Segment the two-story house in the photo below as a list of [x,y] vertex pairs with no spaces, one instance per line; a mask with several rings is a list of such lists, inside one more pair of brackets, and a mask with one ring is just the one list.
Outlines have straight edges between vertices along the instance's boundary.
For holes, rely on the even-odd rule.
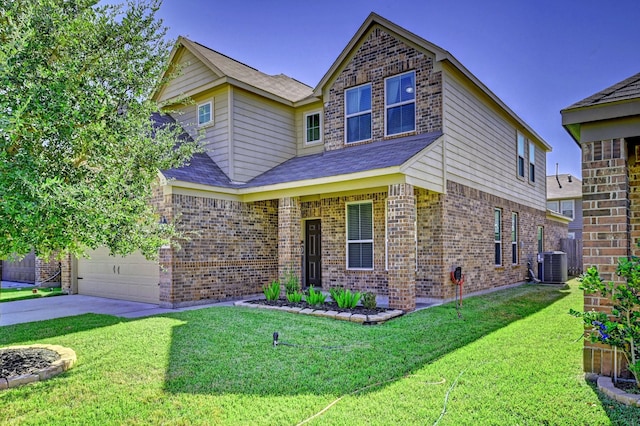
[[571,219],[568,225],[568,238],[582,240],[583,215],[582,214],[582,181],[571,174],[560,174],[547,176],[547,208],[553,211],[561,214]]
[[452,299],[457,291],[449,276],[453,267],[463,267],[465,293],[496,288],[525,280],[527,262],[539,251],[557,249],[558,239],[567,235],[566,219],[546,211],[546,154],[551,148],[541,137],[447,51],[377,15],[371,13],[315,88],[283,75],[268,75],[189,39],[180,37],[172,53],[168,73],[179,70],[178,76],[154,94],[154,99],[174,111],[156,119],[163,123],[178,121],[192,137],[201,131],[206,152],[196,156],[188,167],[162,172],[154,201],[164,218],[191,234],[179,247],[160,250],[161,268],[133,255],[116,261],[99,252],[77,262],[77,290],[82,293],[149,301],[175,307],[259,293],[263,285],[291,271],[305,284],[327,289],[338,285],[388,296],[391,307],[414,310],[417,297]]

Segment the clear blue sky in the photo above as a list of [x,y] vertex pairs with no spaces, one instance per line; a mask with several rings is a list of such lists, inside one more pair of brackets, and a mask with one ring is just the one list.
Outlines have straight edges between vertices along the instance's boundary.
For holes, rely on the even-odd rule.
[[640,71],[640,0],[595,1],[591,0],[459,0],[335,0],[313,1],[289,0],[165,0],[160,12],[171,38],[183,35],[268,74],[284,73],[311,86],[315,86],[369,14],[373,11],[450,52],[554,148],[547,158],[547,174],[554,174],[556,162],[561,172],[581,177],[580,150],[561,125],[560,110]]

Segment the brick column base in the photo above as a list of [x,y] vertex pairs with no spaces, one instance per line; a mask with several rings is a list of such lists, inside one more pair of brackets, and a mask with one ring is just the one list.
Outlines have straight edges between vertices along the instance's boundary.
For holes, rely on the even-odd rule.
[[389,307],[396,309],[400,309],[404,311],[411,311],[415,309],[416,303],[416,202],[413,185],[408,184],[389,185],[387,205],[387,217],[388,255],[388,273]]

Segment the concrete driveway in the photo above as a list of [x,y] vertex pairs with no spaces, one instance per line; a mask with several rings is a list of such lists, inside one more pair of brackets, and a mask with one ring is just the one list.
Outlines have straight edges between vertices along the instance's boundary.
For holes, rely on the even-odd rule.
[[214,306],[230,306],[234,302],[226,302],[175,309],[160,308],[159,305],[81,295],[67,295],[0,303],[0,326],[52,319],[89,313],[104,314],[128,318],[135,318],[158,314],[177,312],[185,310],[196,309]]

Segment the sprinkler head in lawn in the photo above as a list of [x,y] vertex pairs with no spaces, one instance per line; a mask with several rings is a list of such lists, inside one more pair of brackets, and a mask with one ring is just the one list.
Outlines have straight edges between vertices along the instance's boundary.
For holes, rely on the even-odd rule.
[[273,345],[274,347],[278,345],[278,332],[274,332],[273,335]]

